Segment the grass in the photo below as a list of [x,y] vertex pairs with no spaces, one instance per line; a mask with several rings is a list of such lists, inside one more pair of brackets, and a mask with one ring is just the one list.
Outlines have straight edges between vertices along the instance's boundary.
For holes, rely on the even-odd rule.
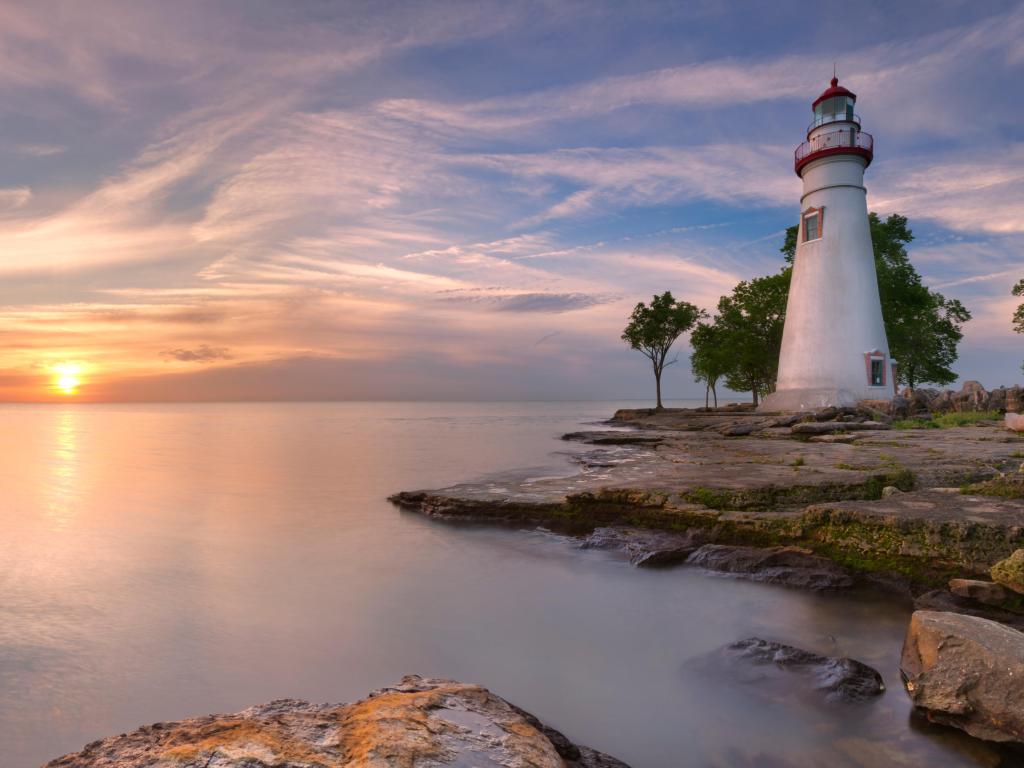
[[916,419],[898,420],[892,422],[892,428],[897,429],[945,429],[972,425],[985,421],[1001,420],[1003,416],[999,411],[986,411],[984,412],[951,412],[934,416],[929,420]]
[[961,493],[968,494],[974,494],[991,496],[1014,499],[1024,499],[1024,473],[1014,473],[1003,475],[983,482],[961,486]]
[[800,456],[793,460],[790,466],[796,467],[800,467],[805,465],[805,461],[804,457]]

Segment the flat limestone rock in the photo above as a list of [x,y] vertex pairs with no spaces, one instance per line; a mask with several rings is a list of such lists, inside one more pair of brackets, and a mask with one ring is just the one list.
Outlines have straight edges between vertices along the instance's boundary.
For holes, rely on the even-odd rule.
[[772,547],[766,548],[712,544],[706,544],[695,551],[687,560],[688,564],[735,575],[761,582],[799,587],[814,590],[831,590],[853,586],[854,580],[845,570],[829,559],[815,555],[796,547]]
[[959,728],[976,737],[997,742],[1024,742],[1024,633],[987,619],[947,612],[917,611],[912,615],[905,639],[900,666],[906,689],[914,705],[923,711],[931,721]]
[[396,686],[377,691],[361,701],[347,705],[317,705],[286,698],[233,714],[205,716],[173,723],[157,723],[126,734],[91,743],[81,751],[51,761],[45,768],[300,768],[442,767],[511,768],[629,768],[623,762],[588,748],[577,746],[558,732],[483,687],[445,680],[407,676]]
[[848,422],[838,421],[815,422],[803,422],[795,424],[790,428],[793,435],[820,435],[841,432],[873,430],[891,430],[891,425],[876,421]]

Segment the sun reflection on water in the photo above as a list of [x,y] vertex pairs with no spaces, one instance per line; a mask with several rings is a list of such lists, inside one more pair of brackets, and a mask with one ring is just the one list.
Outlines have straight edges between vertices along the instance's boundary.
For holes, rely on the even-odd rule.
[[78,428],[76,415],[70,411],[61,411],[56,416],[53,433],[50,467],[50,497],[46,506],[46,514],[55,529],[61,530],[68,527],[75,515],[75,509],[78,492],[79,472],[79,459]]

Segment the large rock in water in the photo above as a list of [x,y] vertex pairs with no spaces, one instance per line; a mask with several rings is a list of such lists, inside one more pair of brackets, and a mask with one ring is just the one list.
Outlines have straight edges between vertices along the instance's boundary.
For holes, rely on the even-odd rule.
[[999,742],[1024,742],[1024,633],[987,619],[946,612],[916,611],[912,616],[903,647],[901,667],[906,689],[914,705],[925,712],[929,720],[959,728],[976,737]]
[[778,547],[760,548],[756,547],[707,544],[698,549],[687,559],[687,563],[711,570],[728,573],[762,582],[819,590],[829,590],[850,587],[854,582],[851,576],[833,561],[797,547]]
[[630,563],[638,567],[652,568],[669,566],[684,562],[687,558],[702,542],[700,531],[691,530],[681,533],[648,529],[621,527],[602,527],[596,529],[578,544],[580,549],[620,549],[628,555]]
[[171,723],[159,723],[87,745],[82,751],[51,761],[45,768],[265,768],[435,768],[465,766],[521,768],[629,768],[625,764],[602,753],[572,744],[566,737],[481,686],[408,675],[399,685],[372,693],[369,697],[350,705],[317,705],[295,700],[280,700],[230,715],[213,715]]
[[881,675],[873,668],[859,661],[845,657],[829,657],[782,643],[753,637],[727,645],[721,652],[724,656],[761,665],[771,664],[781,669],[810,674],[815,689],[824,693],[827,700],[853,702],[868,700],[883,693],[885,688]]

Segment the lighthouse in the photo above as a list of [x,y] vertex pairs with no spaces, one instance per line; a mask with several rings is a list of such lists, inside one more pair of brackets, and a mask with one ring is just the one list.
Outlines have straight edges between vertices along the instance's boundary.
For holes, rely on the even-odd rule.
[[879,295],[867,209],[864,173],[873,160],[873,136],[861,130],[860,117],[855,113],[856,95],[841,85],[834,76],[829,87],[812,103],[813,119],[807,130],[806,139],[794,152],[794,170],[803,182],[797,242],[780,356],[776,391],[763,401],[762,410],[804,411],[829,406],[849,406],[863,400],[888,399],[895,390],[895,362],[890,359]]

